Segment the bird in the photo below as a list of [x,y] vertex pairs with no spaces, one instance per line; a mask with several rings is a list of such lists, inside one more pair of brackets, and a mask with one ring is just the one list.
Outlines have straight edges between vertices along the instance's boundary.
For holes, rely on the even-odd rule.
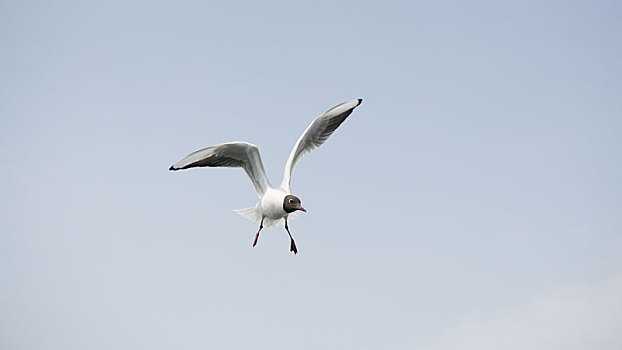
[[257,193],[259,200],[254,207],[234,210],[238,214],[252,221],[259,222],[259,227],[251,246],[256,247],[261,230],[265,227],[275,226],[284,220],[284,226],[290,238],[290,251],[297,255],[298,250],[288,225],[288,218],[292,219],[300,212],[308,212],[301,204],[300,198],[292,194],[290,186],[293,169],[303,155],[322,145],[362,102],[360,98],[342,103],[328,110],[313,120],[298,139],[290,153],[285,166],[282,182],[279,187],[273,187],[267,178],[258,148],[253,144],[241,141],[237,141],[220,144],[201,149],[186,156],[171,166],[168,170],[175,171],[198,167],[237,167],[245,170]]

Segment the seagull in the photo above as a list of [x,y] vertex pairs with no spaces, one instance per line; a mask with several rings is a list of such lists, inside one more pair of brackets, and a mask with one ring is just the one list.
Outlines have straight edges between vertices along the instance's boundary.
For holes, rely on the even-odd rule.
[[293,169],[303,155],[322,145],[328,138],[362,102],[361,98],[338,104],[313,120],[296,142],[289,156],[284,169],[283,180],[278,188],[273,187],[268,180],[262,162],[258,148],[254,145],[246,142],[236,141],[208,147],[189,154],[170,167],[169,170],[174,171],[197,167],[238,167],[244,169],[254,186],[260,201],[253,207],[235,210],[240,215],[252,221],[259,222],[259,229],[255,235],[252,246],[256,246],[260,233],[264,226],[276,226],[284,219],[284,226],[290,238],[290,251],[297,255],[297,248],[288,226],[288,218],[293,219],[298,211],[306,212],[299,198],[291,193],[290,184]]

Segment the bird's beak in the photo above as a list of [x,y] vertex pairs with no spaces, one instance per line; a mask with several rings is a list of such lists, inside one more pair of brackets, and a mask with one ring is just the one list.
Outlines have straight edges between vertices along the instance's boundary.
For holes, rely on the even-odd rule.
[[303,212],[307,212],[307,211],[304,207],[300,206],[296,209],[303,211]]

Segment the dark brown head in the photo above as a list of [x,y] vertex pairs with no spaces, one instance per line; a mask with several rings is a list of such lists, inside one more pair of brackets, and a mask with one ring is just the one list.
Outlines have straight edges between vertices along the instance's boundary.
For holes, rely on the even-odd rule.
[[284,199],[283,206],[283,210],[287,213],[291,213],[297,210],[300,210],[306,212],[305,208],[301,206],[301,202],[299,198],[295,196],[291,195],[287,195]]

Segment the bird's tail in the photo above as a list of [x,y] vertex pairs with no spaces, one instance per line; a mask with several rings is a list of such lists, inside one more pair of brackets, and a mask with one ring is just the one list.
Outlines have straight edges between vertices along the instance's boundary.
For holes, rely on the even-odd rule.
[[256,207],[248,207],[250,208],[236,209],[233,211],[237,213],[243,217],[250,220],[254,222],[259,222],[260,220],[260,215]]
[[[261,216],[259,212],[256,207],[248,207],[250,208],[236,209],[234,211],[243,217],[247,219],[257,223],[261,220]],[[269,227],[275,226],[280,223],[284,223],[283,219],[273,220],[269,218],[264,218],[264,226]],[[299,213],[295,212],[288,215],[288,221],[291,221],[297,217]]]

